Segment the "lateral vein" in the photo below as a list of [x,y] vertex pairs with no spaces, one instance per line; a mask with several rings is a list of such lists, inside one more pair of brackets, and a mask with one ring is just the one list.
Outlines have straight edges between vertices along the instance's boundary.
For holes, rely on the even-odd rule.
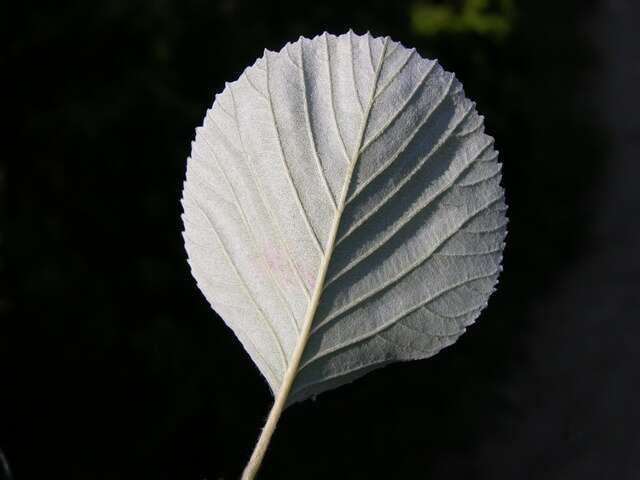
[[314,327],[312,333],[314,333],[336,318],[359,305],[379,292],[398,282],[408,275],[431,258],[434,253],[452,237],[462,229],[462,227],[486,210],[503,199],[502,193],[500,196],[488,202],[482,207],[464,220],[442,239],[425,255],[394,276],[394,277],[375,288],[370,290],[353,301],[337,310],[325,318]]
[[[408,214],[408,218],[404,219],[397,223],[390,230],[381,240],[368,249],[361,255],[352,261],[335,275],[326,283],[325,287],[332,283],[383,246],[403,228],[408,225],[422,212],[430,206],[439,198],[448,192],[455,186],[455,182],[473,165],[478,156],[476,156],[459,170],[452,179],[430,197],[422,204],[416,206],[411,209]],[[398,190],[392,192],[374,209],[370,210],[356,226],[348,231],[336,244],[339,244],[348,237],[359,227],[381,209]],[[491,144],[483,148],[479,155]],[[399,189],[404,185],[399,185]]]
[[412,48],[409,53],[396,70],[389,78],[385,84],[378,90],[375,96],[376,99],[392,84],[395,79],[405,67],[416,52],[416,48]]
[[435,61],[428,70],[423,75],[419,81],[404,101],[402,105],[390,116],[382,127],[361,146],[360,153],[361,153],[365,150],[388,129],[391,124],[403,113],[413,98],[424,85],[428,77],[434,68],[435,66]]
[[409,315],[435,300],[451,291],[461,287],[473,281],[491,277],[499,273],[498,269],[490,273],[479,276],[469,278],[448,287],[433,295],[429,298],[410,308],[401,313],[389,321],[384,323],[372,330],[341,344],[331,347],[321,351],[312,357],[300,366],[300,371],[305,368],[330,354],[347,348],[356,344],[361,343],[390,328]]
[[311,124],[307,98],[306,74],[305,73],[303,51],[303,43],[300,41],[300,61],[301,65],[299,69],[302,87],[303,104],[305,115],[308,136],[312,146],[315,162],[325,190],[330,200],[333,207],[334,213],[337,212],[337,205],[328,183],[318,152],[315,138]]
[[[451,84],[450,82],[444,94],[411,133],[390,159],[378,168],[371,176],[355,189],[352,195],[347,200],[347,204],[351,203],[362,191],[397,159],[406,149],[413,140],[422,127],[423,127],[442,103],[448,94]],[[451,81],[453,81],[453,75]]]
[[280,151],[280,157],[285,170],[288,182],[294,192],[296,201],[301,215],[308,230],[311,235],[313,242],[322,257],[324,254],[324,250],[320,243],[317,234],[311,224],[307,213],[302,203],[299,192],[293,180],[289,166],[287,162],[282,142],[278,124],[273,106],[273,103],[269,85],[269,66],[268,53],[265,53],[266,82],[269,107]]
[[349,163],[350,162],[348,153],[339,126],[337,118],[337,114],[335,108],[334,102],[333,85],[330,53],[328,41],[326,31],[323,37],[325,41],[326,59],[327,68],[328,72],[329,86],[329,95],[330,105],[336,130],[336,132],[342,148],[345,160]]
[[364,113],[364,108],[361,101],[360,94],[356,81],[355,68],[355,64],[353,52],[352,31],[353,30],[349,30],[348,35],[349,44],[349,48],[351,63],[351,67],[352,79],[354,90],[355,95],[359,105],[361,113]]
[[240,273],[235,262],[229,253],[216,228],[206,212],[194,195],[193,197],[194,204],[205,218],[221,247],[224,256],[237,277],[247,297],[254,306],[260,317],[275,341],[283,364],[283,371],[286,371],[288,364],[282,342],[277,333],[267,319],[266,315],[256,301],[245,280]]
[[[445,134],[423,159],[421,159],[407,175],[403,176],[402,180],[396,185],[393,188],[390,192],[386,194],[376,206],[372,208],[356,222],[338,239],[337,244],[341,243],[366,222],[396,195],[433,156],[437,154],[445,143],[450,139],[452,134],[464,118]],[[461,174],[475,162],[477,156],[458,173]],[[483,149],[483,151],[491,145],[489,142]],[[458,178],[457,176],[454,181]]]
[[[257,175],[254,169],[248,153],[245,147],[237,115],[235,103],[235,96],[231,87],[229,90],[233,101],[234,111],[233,119],[237,129],[240,142],[240,147],[242,151],[241,157],[245,159],[247,169],[249,170],[252,181],[256,187],[262,204],[267,211],[269,217],[272,224],[275,228],[277,232],[277,237],[281,247],[286,254],[287,260],[302,288],[307,298],[310,298],[310,293],[308,287],[304,281],[297,265],[294,261],[293,256],[286,242],[286,238],[277,219],[268,202]],[[227,138],[218,125],[214,118],[212,122],[220,134]],[[232,142],[228,140],[231,145],[233,146]]]
[[263,250],[258,243],[257,238],[253,229],[240,202],[239,198],[232,183],[229,179],[218,158],[214,151],[214,148],[206,137],[206,135],[202,135],[209,147],[216,164],[232,193],[234,200],[234,204],[240,215],[245,229],[249,235],[254,247],[260,255],[264,267],[273,285],[280,300],[285,307],[289,318],[296,332],[299,333],[300,331],[291,307],[281,286],[274,276],[266,258]]

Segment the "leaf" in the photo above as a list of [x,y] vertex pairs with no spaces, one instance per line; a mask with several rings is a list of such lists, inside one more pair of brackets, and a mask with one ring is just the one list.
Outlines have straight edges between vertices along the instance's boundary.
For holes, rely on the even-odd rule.
[[188,162],[182,202],[185,244],[192,272],[207,300],[235,333],[268,382],[281,407],[346,383],[390,362],[426,358],[454,342],[479,315],[498,280],[507,221],[497,153],[472,102],[465,98],[461,84],[438,64],[389,39],[349,33],[337,37],[326,33],[311,40],[303,38],[276,53],[268,51],[218,96],[197,133]]

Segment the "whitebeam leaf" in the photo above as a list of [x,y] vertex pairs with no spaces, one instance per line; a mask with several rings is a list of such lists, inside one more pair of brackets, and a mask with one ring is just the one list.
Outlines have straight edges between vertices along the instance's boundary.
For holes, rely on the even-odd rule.
[[472,102],[465,98],[461,84],[435,61],[424,59],[415,51],[389,39],[349,33],[337,37],[326,33],[311,40],[303,38],[277,52],[268,51],[217,97],[192,145],[182,197],[185,244],[192,272],[207,300],[235,333],[268,382],[277,400],[244,478],[253,478],[283,406],[351,381],[390,362],[430,357],[455,341],[478,316],[495,287],[499,273],[507,221],[497,153]]

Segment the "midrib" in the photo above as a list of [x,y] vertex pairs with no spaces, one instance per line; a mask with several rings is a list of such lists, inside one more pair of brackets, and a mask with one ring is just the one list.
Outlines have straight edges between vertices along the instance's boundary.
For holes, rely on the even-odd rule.
[[[369,100],[364,115],[357,143],[343,185],[336,213],[325,249],[325,253],[320,266],[313,293],[303,321],[300,337],[291,358],[287,372],[292,369],[294,373],[291,383],[288,387],[287,396],[295,379],[304,350],[309,339],[312,325],[323,292],[326,276],[336,243],[337,234],[341,221],[351,181],[359,156],[375,95],[380,73],[388,43],[388,37],[385,37],[382,52],[376,70]],[[285,380],[287,375],[286,373],[280,391],[285,387]],[[295,353],[299,350],[297,358]]]
[[384,43],[376,69],[368,103],[364,114],[357,144],[346,175],[337,209],[327,242],[324,256],[320,265],[313,293],[304,318],[302,329],[272,408],[257,444],[242,477],[243,480],[250,480],[255,476],[265,453],[280,416],[286,405],[292,387],[295,381],[301,359],[309,339],[312,325],[321,298],[328,269],[335,246],[336,239],[353,173],[358,160],[370,114],[374,102],[380,74],[385,58],[389,37],[385,37]]

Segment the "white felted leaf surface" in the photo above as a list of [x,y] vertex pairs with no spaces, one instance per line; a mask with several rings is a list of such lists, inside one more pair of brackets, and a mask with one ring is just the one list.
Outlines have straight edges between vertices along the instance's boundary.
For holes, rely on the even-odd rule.
[[497,282],[506,232],[506,212],[497,153],[472,102],[465,98],[461,84],[438,64],[393,41],[350,32],[337,37],[326,33],[311,40],[303,38],[276,53],[268,51],[218,96],[197,133],[188,162],[183,197],[184,239],[192,272],[206,298],[240,340],[276,394],[287,382],[289,404],[350,381],[389,362],[430,357],[455,341],[478,316]]

